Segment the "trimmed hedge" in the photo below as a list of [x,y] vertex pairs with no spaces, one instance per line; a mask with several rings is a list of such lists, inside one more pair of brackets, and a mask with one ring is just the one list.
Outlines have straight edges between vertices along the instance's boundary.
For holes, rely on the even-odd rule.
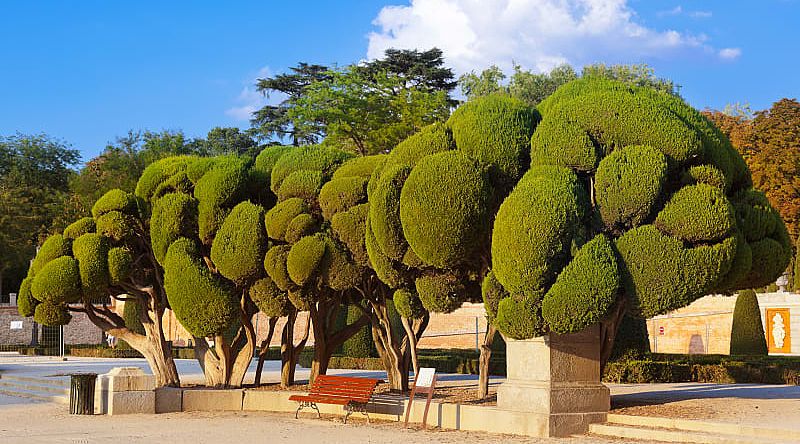
[[496,94],[486,96],[471,100],[457,108],[448,120],[447,125],[451,130],[458,150],[467,156],[480,162],[485,165],[493,165],[501,174],[500,182],[511,185],[521,177],[529,161],[529,149],[531,137],[540,118],[537,111],[520,100],[509,96]]
[[82,294],[84,298],[91,300],[105,295],[110,282],[108,266],[108,249],[107,238],[101,236],[95,233],[87,233],[74,240],[73,245],[73,256],[78,261]]
[[286,316],[290,313],[291,305],[287,293],[276,286],[272,279],[266,277],[255,282],[249,289],[249,295],[260,311],[269,317],[281,317]]
[[265,225],[268,236],[272,239],[284,241],[285,239],[286,231],[289,225],[294,218],[301,214],[308,212],[308,205],[302,198],[291,198],[279,203],[266,212],[265,217]]
[[280,202],[295,197],[310,200],[316,198],[319,193],[324,181],[323,173],[321,171],[307,170],[299,170],[293,172],[285,178],[277,195]]
[[631,228],[641,225],[653,211],[667,179],[667,158],[657,149],[647,146],[630,146],[614,151],[600,162],[595,177],[595,192],[598,212],[605,226],[611,229]]
[[198,201],[190,195],[179,193],[169,193],[155,200],[152,205],[152,213],[150,221],[150,236],[153,252],[157,261],[163,266],[164,258],[169,247],[177,238],[184,237],[193,239],[198,237]]
[[752,290],[744,290],[739,292],[736,301],[733,316],[730,345],[730,353],[738,355],[768,355],[768,350],[765,334],[762,323],[761,314],[756,293]]
[[704,183],[680,188],[670,199],[658,215],[654,223],[662,231],[686,242],[694,243],[701,242],[716,242],[730,235],[736,224],[733,207],[724,194],[719,188]]
[[416,292],[423,306],[430,312],[445,313],[451,312],[459,308],[469,297],[467,294],[467,288],[459,277],[447,273],[435,275],[428,275],[417,278],[415,282]]
[[210,255],[212,260],[221,275],[234,282],[240,284],[256,279],[264,274],[263,262],[267,249],[267,238],[264,226],[264,210],[261,206],[253,204],[248,201],[237,204],[225,220],[216,235],[212,244]]
[[329,220],[336,214],[358,204],[365,203],[367,198],[367,193],[366,188],[368,179],[356,176],[357,177],[345,177],[331,180],[324,185],[321,190],[318,198],[323,217]]
[[34,298],[41,302],[48,302],[51,304],[57,304],[78,302],[82,296],[81,285],[81,276],[78,261],[69,256],[62,256],[47,263],[35,276],[31,284],[31,291]]
[[552,331],[559,333],[571,333],[580,331],[598,322],[606,316],[617,299],[621,283],[618,260],[611,241],[604,235],[600,234],[582,247],[571,261],[562,271],[546,294],[542,306],[542,315]]
[[83,217],[69,225],[64,229],[63,236],[65,238],[74,240],[84,234],[89,233],[95,232],[96,228],[94,219],[91,217]]
[[492,187],[481,165],[456,150],[424,157],[412,170],[403,186],[400,197],[400,219],[404,236],[414,253],[424,262],[438,268],[453,268],[471,260],[477,250],[485,246],[489,239]]
[[399,262],[408,248],[408,244],[404,236],[400,213],[401,193],[403,186],[411,172],[411,168],[405,165],[396,165],[385,169],[383,173],[376,181],[374,187],[369,193],[370,210],[369,214],[371,228],[377,245],[385,256]]

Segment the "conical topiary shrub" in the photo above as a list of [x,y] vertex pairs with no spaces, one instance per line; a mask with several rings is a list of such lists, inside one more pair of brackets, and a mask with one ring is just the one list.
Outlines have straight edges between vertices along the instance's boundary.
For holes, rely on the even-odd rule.
[[751,290],[744,290],[739,293],[736,302],[733,317],[733,321],[731,333],[730,355],[766,355],[768,351],[757,298],[755,291]]

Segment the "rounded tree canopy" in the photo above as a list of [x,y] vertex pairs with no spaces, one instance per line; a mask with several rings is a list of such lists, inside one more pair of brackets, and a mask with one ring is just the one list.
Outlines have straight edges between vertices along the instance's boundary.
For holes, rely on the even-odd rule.
[[264,211],[262,207],[248,202],[242,202],[236,206],[226,218],[216,235],[211,248],[210,257],[221,275],[234,282],[240,284],[257,279],[263,275],[263,262],[267,249],[267,238],[264,226]]

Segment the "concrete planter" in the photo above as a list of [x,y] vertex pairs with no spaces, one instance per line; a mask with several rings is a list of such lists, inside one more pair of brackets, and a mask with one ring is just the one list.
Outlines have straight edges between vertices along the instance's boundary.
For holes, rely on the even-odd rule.
[[544,437],[559,437],[586,433],[590,423],[605,422],[610,408],[610,391],[601,383],[600,366],[600,330],[598,325],[578,333],[565,335],[552,334],[547,336],[525,340],[506,339],[507,379],[498,389],[498,409],[514,412],[525,412],[528,434]]

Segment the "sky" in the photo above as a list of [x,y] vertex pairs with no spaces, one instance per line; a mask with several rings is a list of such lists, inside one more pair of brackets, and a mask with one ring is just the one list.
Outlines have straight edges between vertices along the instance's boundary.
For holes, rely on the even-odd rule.
[[428,49],[435,46],[444,50],[447,64],[459,74],[497,65],[509,73],[514,63],[535,71],[545,71],[562,62],[578,67],[591,63],[648,63],[658,74],[682,86],[681,94],[693,107],[721,109],[728,103],[749,103],[754,110],[768,108],[776,99],[800,97],[797,25],[800,21],[800,0],[718,1],[680,0],[486,0],[188,1],[43,1],[5,0],[0,7],[0,135],[44,133],[70,143],[87,160],[99,154],[108,143],[132,130],[181,130],[190,137],[203,137],[213,126],[249,127],[249,113],[267,102],[254,88],[256,78],[278,74],[301,62],[344,65],[381,56],[386,48]]

